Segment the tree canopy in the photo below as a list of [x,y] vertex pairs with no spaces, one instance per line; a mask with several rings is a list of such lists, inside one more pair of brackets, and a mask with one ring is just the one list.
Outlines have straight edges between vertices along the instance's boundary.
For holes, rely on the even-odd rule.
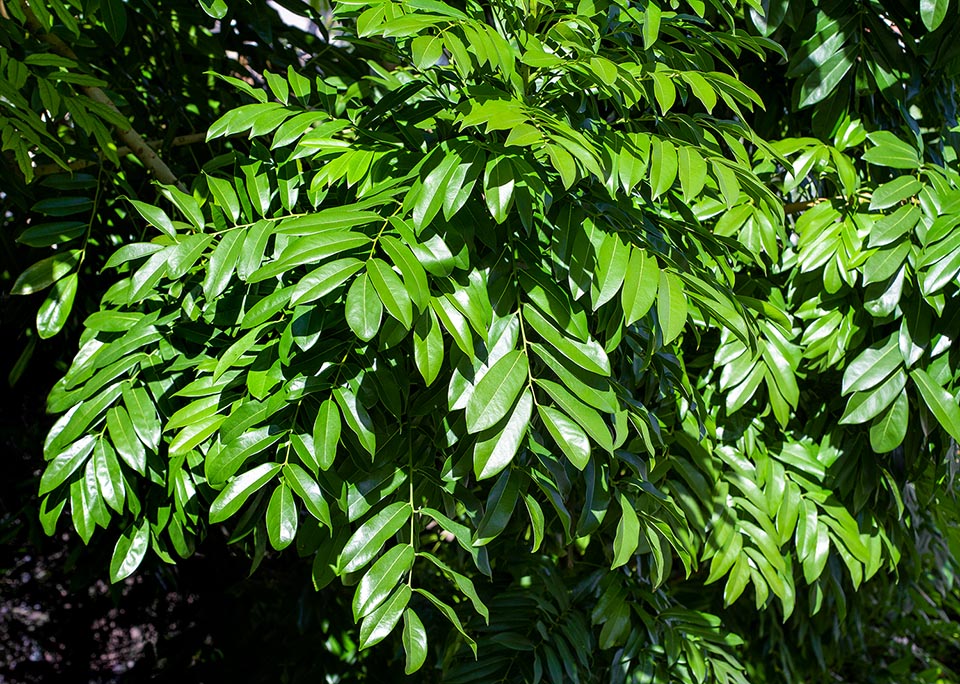
[[6,0],[0,25],[0,123],[7,286],[14,296],[8,334],[24,350],[10,372],[11,383],[28,381],[35,348],[55,344],[63,366],[46,404],[53,423],[42,449],[39,517],[47,533],[70,526],[82,541],[110,538],[114,583],[152,564],[182,562],[216,535],[247,551],[255,569],[281,552],[304,558],[302,582],[337,598],[358,679],[369,647],[406,674],[443,682],[940,682],[958,676],[957,505],[952,488],[960,430],[960,208],[957,7],[949,1],[684,0],[348,0],[326,4],[278,3],[302,25],[264,1]]

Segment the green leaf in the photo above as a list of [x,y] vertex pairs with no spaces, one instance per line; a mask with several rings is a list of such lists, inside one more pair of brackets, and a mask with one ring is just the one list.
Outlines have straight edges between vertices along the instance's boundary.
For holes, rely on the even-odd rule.
[[628,327],[645,315],[655,301],[660,280],[660,272],[655,258],[647,254],[645,250],[634,247],[631,252],[621,293],[621,301],[624,314],[624,322]]
[[352,257],[345,257],[325,264],[311,271],[300,280],[293,289],[290,302],[291,306],[297,306],[315,301],[329,294],[360,270],[364,266],[364,262]]
[[62,221],[35,225],[26,229],[16,238],[17,242],[33,247],[41,248],[69,241],[83,235],[87,228],[88,223],[79,221]]
[[296,463],[287,463],[283,469],[284,481],[301,499],[307,509],[315,518],[331,528],[332,524],[329,507],[323,496],[322,491],[319,485],[310,474]]
[[12,286],[9,294],[18,295],[26,295],[41,291],[71,273],[77,266],[80,254],[80,250],[70,250],[65,252],[55,254],[31,265],[21,273]]
[[592,339],[586,342],[573,340],[563,334],[532,306],[523,306],[522,316],[538,334],[562,356],[587,371],[609,377],[611,371],[609,359],[606,353],[600,345]]
[[316,460],[321,470],[327,471],[334,463],[340,438],[342,425],[341,415],[336,403],[333,399],[327,399],[321,405],[314,422],[313,431],[313,438]]
[[41,339],[48,339],[60,332],[67,320],[72,308],[78,285],[78,274],[74,272],[57,281],[38,310],[36,322],[38,334]]
[[916,149],[898,138],[892,133],[888,131],[878,131],[867,134],[868,139],[875,145],[863,154],[862,158],[871,164],[899,169],[918,169],[921,164],[921,159]]
[[372,420],[365,407],[358,400],[355,394],[347,389],[339,389],[334,392],[334,398],[341,409],[348,426],[358,438],[362,447],[373,456],[376,450],[376,437]]
[[856,55],[856,51],[852,45],[848,44],[843,46],[836,52],[819,65],[809,74],[801,85],[799,108],[804,108],[818,103],[825,99],[832,94],[854,63]]
[[911,176],[901,176],[879,186],[873,193],[869,207],[870,211],[888,208],[917,194],[924,186],[920,181]]
[[917,368],[910,371],[910,375],[924,400],[927,406],[941,425],[955,441],[960,441],[960,406],[956,397],[939,384],[923,369]]
[[291,489],[281,482],[275,489],[269,501],[265,519],[268,537],[271,545],[275,550],[279,551],[287,547],[295,538],[298,525],[298,515]]
[[124,384],[122,389],[123,401],[132,426],[136,434],[144,445],[156,452],[159,448],[161,429],[161,424],[154,404],[145,389]]
[[119,462],[112,446],[102,438],[97,441],[93,451],[94,468],[99,489],[104,501],[116,512],[122,514],[125,494],[124,483]]
[[949,0],[920,0],[920,12],[922,21],[927,30],[931,32],[935,31],[941,24],[948,13],[949,5]]
[[443,365],[444,355],[444,344],[439,322],[434,311],[430,310],[420,317],[414,330],[414,361],[428,387],[436,380]]
[[528,360],[525,353],[515,349],[501,357],[484,375],[477,384],[467,403],[465,415],[467,432],[476,433],[491,427],[497,423],[510,411],[528,378]]
[[487,163],[484,175],[484,195],[487,207],[496,222],[503,223],[506,219],[514,200],[515,176],[513,166],[507,157],[493,157]]
[[387,263],[380,259],[374,258],[366,262],[367,273],[376,293],[389,314],[409,330],[412,324],[412,304],[411,299],[403,283],[398,275]]
[[93,435],[86,435],[70,445],[54,458],[46,467],[40,481],[39,495],[41,496],[53,490],[62,484],[85,463],[93,450],[97,440]]
[[[121,406],[110,408],[106,415],[106,425],[109,433],[110,439],[120,456],[129,467],[142,475],[145,474],[146,462],[146,456],[143,443],[138,436],[130,417],[125,408]],[[156,426],[157,432],[157,438],[159,441],[159,422]]]
[[487,544],[495,538],[505,529],[511,518],[519,496],[520,477],[513,468],[502,471],[488,496],[484,514],[477,526],[473,542],[473,546],[482,546]]
[[396,502],[388,505],[365,521],[350,537],[340,555],[339,565],[341,574],[355,572],[364,566],[378,554],[386,542],[407,524],[413,512],[409,502]]
[[415,555],[413,547],[408,544],[401,544],[392,548],[383,554],[364,575],[355,592],[352,604],[354,621],[358,621],[369,614],[383,603],[405,575],[413,566]]
[[103,0],[100,4],[100,13],[103,18],[103,24],[115,44],[119,44],[123,36],[127,29],[127,14],[123,7],[123,0]]
[[619,497],[622,513],[617,528],[613,546],[614,556],[611,566],[611,570],[621,566],[632,558],[639,544],[640,526],[638,517],[631,503],[624,494],[620,492]]
[[492,477],[508,466],[513,460],[526,434],[533,408],[533,396],[529,389],[525,389],[501,429],[492,428],[493,435],[479,435],[473,451],[473,460],[474,472],[478,480]]
[[229,518],[239,510],[250,496],[272,480],[281,469],[282,463],[264,463],[234,478],[227,485],[219,494],[210,506],[209,517],[211,523],[221,522]]
[[[838,422],[842,424],[856,424],[865,422],[876,416],[894,401],[904,388],[906,381],[906,375],[902,368],[898,368],[890,377],[874,389],[861,392],[855,392],[848,401],[846,409]],[[960,415],[960,408],[957,413]]]
[[551,436],[573,465],[581,471],[585,468],[590,457],[591,451],[589,441],[584,431],[575,422],[560,411],[554,408],[537,404],[537,410],[540,417]]
[[205,299],[212,302],[226,290],[232,279],[242,253],[244,242],[244,233],[240,230],[233,230],[223,235],[211,254],[206,267],[206,271],[202,286]]
[[152,226],[156,228],[169,237],[176,238],[176,229],[168,215],[161,209],[155,206],[136,200],[127,198],[129,202],[146,221]]
[[141,564],[149,547],[150,535],[150,525],[148,520],[144,519],[139,524],[130,526],[124,534],[120,536],[115,546],[110,565],[110,579],[112,583],[116,583],[130,576]]
[[404,611],[404,625],[402,635],[402,641],[406,657],[405,666],[405,674],[411,675],[420,669],[425,662],[427,655],[427,634],[423,624],[415,612],[409,608]]
[[668,344],[678,337],[685,325],[687,314],[687,303],[682,281],[676,274],[662,270],[659,275],[659,281],[657,301],[657,313],[664,345]]
[[381,641],[390,634],[403,615],[412,593],[410,586],[403,583],[393,594],[389,599],[373,612],[363,619],[360,629],[360,650],[370,647]]
[[877,453],[887,453],[892,451],[902,443],[906,435],[909,419],[909,406],[906,392],[902,392],[886,410],[884,414],[875,419],[870,428],[870,438],[871,448]]
[[379,330],[383,311],[383,305],[368,274],[364,273],[355,278],[348,291],[346,301],[346,320],[352,331],[363,341],[370,341]]
[[843,396],[855,391],[863,391],[876,386],[900,367],[902,360],[898,345],[898,335],[890,335],[882,346],[874,345],[864,350],[849,364],[844,372],[841,389]]

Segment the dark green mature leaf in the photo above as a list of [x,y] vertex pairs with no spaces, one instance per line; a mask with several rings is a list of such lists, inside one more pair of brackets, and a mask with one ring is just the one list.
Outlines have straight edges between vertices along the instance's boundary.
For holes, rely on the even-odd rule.
[[341,415],[336,402],[332,399],[327,399],[321,405],[316,416],[313,429],[313,442],[315,449],[316,462],[321,470],[328,470],[334,464],[341,433]]
[[403,324],[405,328],[410,329],[412,322],[412,304],[410,296],[399,276],[381,259],[374,258],[366,262],[367,273],[376,293],[389,314]]
[[47,466],[41,478],[39,492],[41,496],[51,491],[63,483],[84,464],[96,445],[96,438],[91,435],[86,435],[72,444],[54,458]]
[[523,306],[523,317],[538,334],[563,357],[578,365],[585,370],[605,376],[610,375],[610,363],[606,353],[600,345],[593,340],[582,342],[570,338],[562,333],[533,307]]
[[639,520],[631,502],[621,493],[619,497],[621,508],[621,517],[617,527],[613,545],[614,556],[611,566],[611,570],[626,564],[634,554],[639,544],[640,534],[640,527]]
[[283,466],[279,463],[264,463],[234,478],[227,485],[219,494],[210,506],[209,518],[211,523],[221,522],[229,518],[239,510],[251,495],[257,491],[274,478]]
[[341,573],[355,572],[367,564],[398,531],[407,524],[413,512],[409,502],[395,502],[388,505],[376,514],[365,521],[351,536],[340,555],[339,565]]
[[493,157],[487,163],[484,178],[484,195],[489,212],[497,223],[503,223],[506,219],[514,200],[514,190],[516,183],[513,166],[507,157]]
[[367,648],[380,642],[390,634],[404,613],[412,593],[410,586],[403,584],[382,605],[363,619],[360,629],[360,650]]
[[403,613],[404,624],[402,638],[406,658],[405,665],[405,674],[410,675],[419,670],[425,662],[427,655],[427,633],[421,620],[413,610],[408,608]]
[[79,250],[70,250],[65,252],[55,254],[31,265],[20,274],[11,288],[10,293],[16,295],[26,295],[41,291],[69,274],[77,265],[80,255]]
[[124,534],[120,536],[115,546],[110,565],[110,579],[112,583],[116,583],[130,576],[141,564],[149,547],[150,535],[150,524],[145,518],[135,525],[131,525]]
[[269,501],[266,513],[266,524],[268,536],[271,545],[275,550],[279,551],[287,547],[295,538],[298,525],[298,515],[291,490],[286,484],[282,483],[275,488]]
[[511,518],[518,499],[521,478],[517,472],[511,468],[502,472],[491,490],[486,502],[485,511],[483,516],[477,525],[473,545],[478,546],[486,545],[494,539],[505,529]]
[[346,421],[348,426],[357,437],[363,447],[372,455],[376,452],[376,437],[372,420],[365,407],[358,400],[355,394],[347,389],[335,390],[334,397],[342,412],[343,417]]
[[355,278],[348,291],[346,301],[346,321],[358,338],[364,341],[369,341],[376,335],[380,327],[383,311],[383,305],[368,274],[364,273]]
[[955,440],[960,441],[960,406],[956,397],[939,384],[924,370],[920,368],[916,368],[910,371],[910,376],[927,406],[940,424]]
[[318,483],[305,470],[295,463],[287,463],[283,469],[284,480],[287,486],[300,497],[308,511],[318,520],[331,528],[332,524],[329,507]]
[[392,548],[382,555],[365,574],[358,585],[354,595],[352,605],[354,620],[358,621],[369,614],[386,600],[405,574],[409,572],[413,565],[415,557],[415,553],[412,546],[408,544],[402,544]]
[[877,131],[866,135],[874,145],[863,154],[863,159],[873,164],[898,169],[916,169],[920,167],[921,161],[920,157],[915,149],[888,131]]
[[57,281],[40,307],[37,314],[37,332],[41,339],[48,339],[60,332],[67,321],[73,305],[78,286],[79,280],[77,273],[71,273],[65,277]]
[[882,346],[875,345],[866,349],[848,365],[844,373],[842,383],[842,393],[845,395],[855,391],[861,391],[869,389],[877,385],[895,371],[901,365],[902,361],[898,345],[898,339],[897,335],[891,335]]
[[801,86],[799,107],[803,108],[819,103],[833,92],[853,65],[855,60],[855,51],[851,45],[845,45],[835,53],[820,64],[816,65],[816,69],[809,74]]
[[906,392],[901,392],[883,415],[878,417],[870,427],[870,445],[876,453],[886,453],[892,451],[902,443],[906,435],[909,418],[909,406]]
[[474,473],[479,480],[494,476],[510,464],[516,455],[526,434],[533,408],[533,396],[529,389],[525,389],[514,406],[502,427],[496,426],[490,429],[491,435],[479,435],[473,451],[473,461]]
[[538,404],[538,413],[545,426],[553,439],[574,466],[581,471],[585,468],[590,458],[591,450],[589,441],[584,431],[571,419],[563,413],[555,408]]
[[497,423],[510,411],[528,378],[529,362],[524,351],[514,350],[501,357],[486,373],[477,384],[467,403],[466,410],[466,424],[468,432],[476,433],[491,427]]

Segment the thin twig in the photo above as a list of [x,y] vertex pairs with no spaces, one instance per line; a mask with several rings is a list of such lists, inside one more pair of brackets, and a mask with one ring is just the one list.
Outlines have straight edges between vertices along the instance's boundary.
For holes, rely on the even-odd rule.
[[[184,191],[185,187],[166,164],[133,127],[124,129],[120,126],[116,127],[118,137],[141,162],[161,183],[177,186]],[[79,61],[75,52],[58,36],[45,30],[25,0],[19,0],[22,9],[26,19],[27,28],[45,42],[52,47],[53,51],[62,56],[75,61]],[[81,90],[88,98],[119,112],[115,104],[100,87],[93,86],[80,86]]]
[[[191,133],[173,138],[169,143],[169,147],[175,147],[188,145],[204,141],[207,133]],[[60,173],[64,171],[62,166],[55,164],[45,164],[34,167],[34,176],[39,177]],[[104,155],[100,153],[98,159],[82,159],[76,160],[68,165],[69,169],[74,171],[101,164]],[[122,157],[132,153],[132,149],[126,145],[117,149],[117,156]],[[150,147],[155,149],[163,144],[164,140],[150,140],[145,143]]]

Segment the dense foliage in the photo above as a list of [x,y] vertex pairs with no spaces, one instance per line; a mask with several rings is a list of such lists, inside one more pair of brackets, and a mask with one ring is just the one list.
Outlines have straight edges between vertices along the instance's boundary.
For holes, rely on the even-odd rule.
[[[109,575],[119,582],[148,562],[176,563],[223,533],[258,564],[283,551],[309,560],[315,589],[334,598],[356,627],[326,646],[360,672],[369,646],[409,673],[439,681],[623,682],[950,681],[958,655],[957,505],[952,492],[960,428],[960,175],[957,168],[958,13],[951,2],[628,0],[349,0],[318,9],[282,3],[316,22],[310,31],[287,26],[266,4],[12,1],[0,26],[5,234],[34,249],[10,290],[30,298],[37,325],[20,327],[24,352],[10,380],[29,378],[33,341],[74,335],[78,348],[47,400],[55,421],[43,447],[40,518],[49,534],[66,517],[84,543],[101,534],[116,540]],[[163,141],[163,163],[129,126]]]

